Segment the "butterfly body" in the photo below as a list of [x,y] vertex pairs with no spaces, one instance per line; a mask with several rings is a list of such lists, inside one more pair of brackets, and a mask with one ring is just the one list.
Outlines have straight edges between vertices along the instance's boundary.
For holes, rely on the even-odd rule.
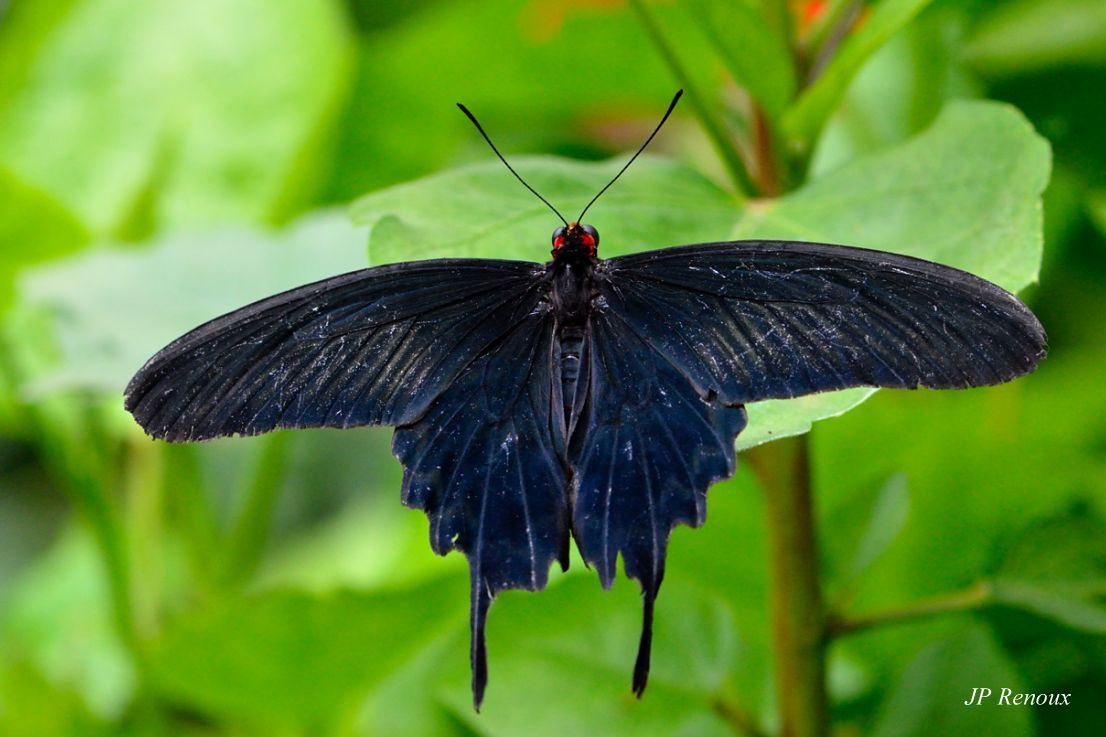
[[553,231],[553,260],[546,264],[550,279],[549,303],[555,317],[554,328],[557,347],[556,368],[561,377],[560,396],[554,399],[563,409],[565,423],[561,429],[566,438],[572,427],[572,412],[580,370],[580,363],[588,318],[598,294],[596,270],[600,263],[597,253],[598,233],[593,227],[571,224]]

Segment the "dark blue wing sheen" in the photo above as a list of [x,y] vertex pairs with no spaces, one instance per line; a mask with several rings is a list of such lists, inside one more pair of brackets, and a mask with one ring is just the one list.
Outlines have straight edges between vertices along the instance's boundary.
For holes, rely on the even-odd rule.
[[404,465],[403,498],[406,505],[424,510],[430,521],[431,546],[439,555],[458,548],[469,558],[471,581],[471,651],[474,703],[479,709],[487,679],[484,629],[488,609],[497,592],[513,588],[536,590],[544,588],[552,561],[568,566],[568,510],[566,465],[556,449],[564,446],[563,423],[552,410],[561,381],[553,360],[553,320],[547,304],[521,304],[515,313],[501,317],[511,326],[495,345],[473,360],[419,420],[396,429],[392,451]]
[[1045,354],[1046,336],[1035,316],[1015,297],[994,284],[957,269],[904,256],[843,246],[792,242],[740,241],[668,248],[611,259],[600,264],[601,295],[640,338],[679,368],[703,396],[714,393],[725,403],[743,403],[857,386],[955,388],[1001,383],[1031,371]]
[[253,435],[278,428],[399,424],[416,420],[445,388],[478,356],[504,336],[522,305],[535,305],[544,287],[542,265],[524,262],[460,259],[386,265],[338,276],[279,294],[222,316],[191,331],[153,356],[131,381],[126,390],[126,407],[150,435],[173,441],[200,440],[232,434]]
[[643,626],[632,686],[639,696],[644,689],[649,667],[653,604],[664,574],[665,554],[670,530],[677,524],[701,525],[705,519],[707,486],[734,473],[734,437],[745,427],[746,415],[742,406],[727,406],[712,397],[701,396],[682,373],[632,328],[627,316],[600,300],[591,315],[581,358],[582,371],[575,402],[582,407],[569,444],[569,461],[572,467],[573,531],[583,558],[596,569],[604,586],[609,586],[615,577],[617,556],[621,555],[627,575],[641,582],[644,602]]

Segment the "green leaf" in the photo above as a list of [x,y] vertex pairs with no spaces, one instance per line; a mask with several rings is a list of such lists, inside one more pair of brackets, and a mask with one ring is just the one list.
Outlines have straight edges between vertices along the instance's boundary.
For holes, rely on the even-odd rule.
[[[748,211],[734,232],[737,238],[782,238],[845,244],[898,252],[963,268],[1015,291],[1037,279],[1042,250],[1040,197],[1048,180],[1050,161],[1048,145],[1015,109],[995,103],[963,102],[950,105],[929,129],[899,146],[852,161],[787,196]],[[750,427],[739,438],[739,448],[808,431],[811,421],[840,415],[870,397],[874,390],[859,389],[749,405]]]
[[782,128],[792,144],[803,150],[809,150],[826,122],[844,97],[852,80],[870,56],[926,6],[931,0],[882,0],[859,28],[848,37],[815,82],[806,89],[784,115]]
[[467,586],[463,575],[435,580],[406,590],[369,592],[337,591],[320,594],[290,591],[274,591],[226,599],[184,615],[171,624],[152,654],[152,667],[160,690],[175,699],[211,715],[266,724],[288,721],[299,724],[330,724],[340,720],[372,686],[419,652],[443,628],[466,623]]
[[54,683],[51,679],[32,664],[25,661],[6,662],[8,658],[0,659],[0,693],[4,694],[0,702],[0,732],[7,737],[107,737],[115,731],[92,715],[81,694],[67,685]]
[[869,568],[886,550],[902,530],[909,512],[910,501],[906,475],[900,473],[891,477],[880,491],[874,505],[866,528],[856,547],[855,554],[849,574],[854,578]]
[[996,5],[976,28],[973,37],[963,50],[965,60],[976,69],[990,76],[1005,77],[1068,65],[1099,65],[1106,61],[1106,5],[1098,0],[1050,0],[1046,3],[1038,0],[1020,0]]
[[[19,576],[5,593],[4,606],[0,611],[0,650],[5,657],[21,659],[45,675],[56,688],[71,690],[79,694],[84,705],[94,714],[106,718],[119,714],[131,703],[135,686],[133,666],[114,628],[107,580],[93,540],[83,525],[67,525],[49,550]],[[0,703],[9,695],[8,690],[0,689]],[[0,725],[4,720],[4,705],[0,704]]]
[[[830,554],[831,589],[845,582],[835,574],[846,571],[853,551],[846,541],[859,539],[862,527],[854,521],[871,508],[870,489],[877,488],[893,473],[906,472],[911,486],[910,512],[894,545],[858,580],[848,610],[858,612],[886,611],[948,591],[957,591],[978,580],[1013,580],[1040,585],[1051,577],[1064,582],[1064,568],[1076,571],[1081,559],[1096,560],[1077,546],[1067,549],[1057,543],[1076,533],[1059,523],[1053,536],[1018,554],[1018,571],[1012,561],[996,568],[1021,529],[1056,516],[1082,499],[1093,509],[1106,491],[1099,443],[1093,439],[1106,409],[1106,395],[1085,392],[1101,373],[1103,350],[1050,362],[1049,369],[1007,386],[962,392],[879,392],[873,400],[828,426],[814,438],[812,465],[820,495],[820,520]],[[848,641],[876,663],[899,663],[905,644],[957,623],[936,617],[927,623],[883,630],[878,635]],[[1086,598],[1093,593],[1094,569],[1080,575],[1068,592]],[[1019,633],[1039,632],[1047,623],[1009,611],[1003,617],[1025,622]],[[1031,574],[1026,566],[1039,559],[1040,572]]]
[[814,421],[839,416],[866,400],[876,390],[868,388],[858,388],[836,392],[828,392],[785,400],[772,400],[754,403],[747,406],[749,421],[747,429],[738,436],[736,447],[741,450],[782,438],[802,434],[810,430]]
[[490,683],[480,715],[472,711],[467,652],[468,638],[463,617],[449,636],[428,637],[426,649],[374,690],[363,715],[366,732],[408,737],[457,733],[443,728],[448,719],[479,735],[570,735],[590,733],[588,725],[603,724],[603,735],[668,734],[688,736],[728,734],[711,706],[716,694],[730,683],[734,667],[748,658],[735,617],[722,592],[673,573],[657,611],[652,672],[646,697],[637,702],[628,689],[640,628],[640,595],[635,583],[620,579],[610,591],[603,591],[576,558],[568,575],[553,574],[549,589],[540,593],[513,591],[498,596],[488,623]]
[[16,4],[9,2],[0,7],[0,48],[3,52],[0,56],[0,100],[7,102],[25,81],[28,72],[44,43],[72,9],[80,0],[38,0],[32,4],[24,2]]
[[129,220],[153,187],[160,190],[156,219],[167,225],[268,217],[283,198],[288,177],[320,121],[330,113],[345,77],[348,49],[336,3],[296,0],[274,4],[258,0],[152,0],[138,4],[124,0],[84,0],[68,11],[41,45],[0,114],[0,162],[70,205],[98,234],[112,233]]
[[[994,584],[994,597],[999,602],[1028,611],[1073,629],[1100,635],[1106,634],[1106,606],[1089,602],[1050,587],[1044,584],[1036,586],[1024,583],[1001,581]],[[1106,591],[1106,577],[1101,583]]]
[[773,120],[781,115],[796,90],[795,70],[785,41],[759,10],[746,2],[724,2],[720,0],[695,0],[686,7],[698,23],[699,28],[714,48],[736,82],[747,89]]
[[849,86],[846,95],[820,135],[808,168],[808,177],[817,178],[851,160],[900,143],[930,126],[949,100],[982,97],[978,79],[964,68],[959,58],[966,19],[963,9],[944,4],[925,12],[890,39],[863,66]]
[[1010,547],[994,582],[994,598],[1001,603],[1030,612],[1069,628],[1095,634],[1106,634],[1106,535],[1106,526],[1090,510],[1076,509],[1069,513],[1036,524],[1023,533]]
[[[604,591],[587,575],[567,575],[541,594],[510,592],[495,603],[489,626],[489,658],[490,680],[484,707],[479,715],[473,713],[467,679],[442,683],[441,699],[461,721],[478,734],[547,736],[589,734],[601,723],[603,735],[721,735],[730,734],[711,708],[711,698],[730,675],[737,650],[736,625],[731,612],[715,593],[680,581],[667,581],[663,603],[658,605],[652,669],[647,695],[638,702],[628,688],[640,627],[640,597],[634,583],[620,580],[612,591]],[[586,618],[572,615],[587,610]]]
[[30,264],[48,260],[72,252],[86,243],[89,237],[84,227],[64,206],[48,195],[27,185],[0,167],[0,315],[4,312],[11,302],[14,280],[21,269]]
[[[356,223],[372,225],[369,250],[373,264],[447,256],[499,258],[548,261],[551,233],[561,222],[541,202],[523,188],[498,161],[492,160],[451,170],[364,196],[353,205],[352,214]],[[665,159],[643,155],[629,172],[589,210],[588,217],[601,231],[600,253],[605,257],[684,243],[711,240],[733,228],[739,214],[732,197],[689,166]],[[571,221],[626,161],[625,156],[600,163],[587,163],[549,157],[521,157],[511,165]]]
[[[1020,678],[1011,661],[995,642],[989,630],[973,624],[953,637],[926,647],[914,659],[883,702],[871,732],[874,737],[920,737],[932,735],[1000,735],[1004,737],[1027,737],[1036,734],[1029,709],[997,705],[1000,689],[1004,687],[1017,694],[1024,691]],[[992,687],[993,696],[982,705],[967,706],[963,703],[969,700],[977,687]]]
[[[478,716],[471,710],[470,699],[464,689],[458,688],[448,694],[448,702],[456,718],[476,734],[491,737],[511,737],[522,734],[543,737],[592,734],[596,725],[602,725],[602,734],[612,737],[630,737],[643,734],[671,735],[675,737],[728,737],[734,733],[710,710],[707,698],[696,698],[684,689],[667,684],[650,683],[647,697],[638,702],[628,692],[625,673],[584,664],[574,657],[532,655],[528,657],[515,656],[500,665],[495,672],[496,682],[491,685],[486,706]],[[510,688],[509,698],[503,698],[501,684]]]
[[131,376],[150,355],[176,337],[208,319],[274,293],[308,282],[364,266],[363,231],[351,227],[342,215],[332,213],[306,218],[279,235],[236,228],[170,236],[143,250],[104,248],[28,274],[21,284],[22,311],[43,311],[51,315],[59,354],[57,364],[34,377],[25,390],[31,395],[71,388],[81,388],[118,396]]
[[1106,237],[1106,190],[1097,190],[1087,194],[1087,201],[1086,206],[1091,219],[1101,234]]
[[1014,291],[1036,281],[1042,251],[1040,195],[1049,181],[1050,148],[1018,111],[1008,106],[989,102],[958,102],[949,105],[930,128],[903,144],[851,162],[749,215],[737,228],[739,238],[771,237],[842,243],[902,253],[965,269]]

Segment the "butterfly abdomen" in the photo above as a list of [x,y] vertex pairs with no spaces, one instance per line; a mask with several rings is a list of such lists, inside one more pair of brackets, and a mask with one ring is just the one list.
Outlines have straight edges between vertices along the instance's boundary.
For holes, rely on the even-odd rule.
[[575,395],[576,386],[580,373],[580,357],[585,333],[583,324],[571,324],[563,327],[559,332],[560,354],[560,369],[562,389],[562,395],[564,399],[566,418],[570,415],[572,399]]

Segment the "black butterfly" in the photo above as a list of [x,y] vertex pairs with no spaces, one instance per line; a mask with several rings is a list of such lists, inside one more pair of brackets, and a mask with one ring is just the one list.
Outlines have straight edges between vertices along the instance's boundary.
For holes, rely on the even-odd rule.
[[146,363],[126,388],[126,407],[151,436],[176,442],[304,427],[396,426],[392,450],[404,467],[402,502],[427,513],[434,552],[463,551],[470,561],[473,694],[478,709],[487,679],[484,630],[489,604],[502,589],[543,589],[552,562],[568,567],[570,535],[605,587],[613,582],[618,556],[643,589],[644,619],[632,686],[640,697],[648,675],[653,604],[663,578],[667,540],[674,525],[704,523],[707,487],[734,472],[734,439],[746,425],[745,403],[853,387],[958,388],[1000,383],[1029,372],[1045,354],[1045,332],[1030,310],[1004,289],[966,272],[911,257],[835,245],[781,241],[736,241],[674,247],[604,260],[598,257],[599,233],[578,219],[555,230],[550,263],[454,258],[393,264],[341,275],[270,297],[204,324],[165,347]]

